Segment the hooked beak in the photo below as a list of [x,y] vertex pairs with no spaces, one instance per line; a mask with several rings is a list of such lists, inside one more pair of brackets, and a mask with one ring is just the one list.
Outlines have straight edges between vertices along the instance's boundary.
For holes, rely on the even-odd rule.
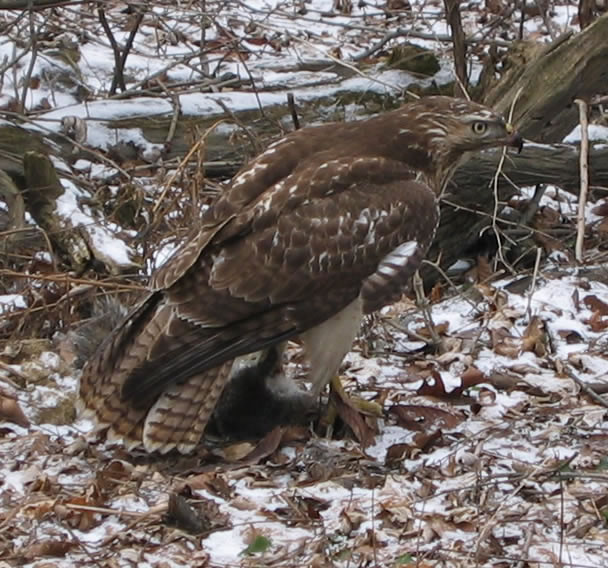
[[514,128],[511,124],[507,124],[506,129],[509,136],[506,141],[507,146],[516,148],[520,154],[524,146],[523,139],[519,133]]

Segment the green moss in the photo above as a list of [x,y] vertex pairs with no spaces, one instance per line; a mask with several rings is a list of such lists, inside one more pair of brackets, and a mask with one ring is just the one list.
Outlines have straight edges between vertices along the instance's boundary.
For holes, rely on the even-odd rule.
[[72,398],[67,398],[62,399],[57,406],[50,408],[43,408],[38,411],[37,422],[41,424],[52,424],[57,425],[72,424],[76,417],[76,409]]
[[410,85],[408,88],[408,91],[412,92],[422,97],[424,96],[441,95],[453,96],[454,92],[455,85],[455,81],[444,83],[440,85],[433,81],[431,85],[424,87],[417,84]]
[[438,72],[440,68],[440,64],[437,57],[431,50],[413,44],[405,43],[394,47],[390,52],[387,63],[387,67],[406,71],[426,76],[431,76]]

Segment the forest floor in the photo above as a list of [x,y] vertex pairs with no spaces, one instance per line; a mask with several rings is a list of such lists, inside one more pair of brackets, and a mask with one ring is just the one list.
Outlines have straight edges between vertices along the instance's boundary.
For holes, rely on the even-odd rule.
[[[262,440],[231,443],[208,440],[196,455],[159,457],[131,454],[97,439],[90,423],[76,415],[78,377],[69,332],[90,315],[91,298],[98,292],[91,277],[60,274],[43,238],[32,239],[25,254],[1,257],[0,290],[0,566],[272,567],[552,567],[595,568],[608,566],[608,398],[608,327],[608,206],[600,200],[586,204],[585,261],[574,263],[573,249],[578,201],[573,195],[548,186],[538,208],[539,223],[559,225],[565,238],[542,240],[537,267],[514,271],[482,257],[464,262],[455,287],[446,282],[430,291],[427,317],[408,297],[368,320],[340,372],[346,391],[381,404],[382,416],[343,415],[330,429],[277,428]],[[170,118],[178,105],[182,114],[217,116],[284,104],[288,90],[299,100],[324,96],[348,119],[352,102],[340,99],[345,91],[395,97],[412,83],[451,80],[449,29],[442,20],[442,2],[363,2],[340,14],[329,0],[224,0],[220,2],[154,2],[139,21],[139,12],[119,2],[107,2],[103,16],[85,2],[32,14],[0,11],[0,55],[5,58],[0,103],[5,116],[38,132],[61,134],[64,117],[77,117],[88,125],[82,142],[91,152],[61,165],[86,190],[66,186],[65,215],[79,218],[84,230],[104,228],[100,243],[110,266],[141,269],[124,286],[109,277],[101,291],[129,300],[144,274],[165,260],[193,217],[222,187],[220,181],[187,176],[179,160],[163,160],[164,143],[147,139],[139,127],[113,128],[110,121],[154,114]],[[471,75],[479,74],[481,57],[492,39],[507,45],[523,30],[525,39],[548,41],[576,24],[576,4],[556,1],[544,16],[530,9],[523,20],[505,2],[462,4],[464,29],[472,43]],[[433,77],[422,79],[386,66],[386,48],[405,39],[439,53],[440,68]],[[117,44],[134,43],[123,72],[128,94],[110,94],[116,66],[104,16]],[[160,202],[171,202],[159,237],[139,233]],[[287,372],[301,379],[307,375],[298,345],[289,345]],[[200,184],[196,199],[177,191],[190,180]],[[533,190],[521,187],[520,206],[532,200]],[[119,207],[136,203],[137,213],[127,218]],[[397,28],[409,32],[386,39]],[[0,201],[0,222],[8,209]],[[125,145],[135,150],[125,159]],[[106,204],[96,208],[91,196]]]

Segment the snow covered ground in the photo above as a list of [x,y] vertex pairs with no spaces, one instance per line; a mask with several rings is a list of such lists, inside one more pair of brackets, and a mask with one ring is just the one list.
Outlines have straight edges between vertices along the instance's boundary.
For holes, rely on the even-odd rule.
[[[566,242],[537,270],[432,294],[431,317],[442,344],[436,352],[424,348],[431,337],[418,308],[406,300],[386,310],[363,331],[341,372],[347,390],[382,404],[383,418],[364,418],[373,440],[366,448],[345,429],[326,436],[293,427],[275,432],[261,443],[207,444],[197,456],[153,459],[102,445],[90,432],[91,424],[77,417],[74,406],[78,380],[66,343],[37,337],[2,343],[0,362],[0,478],[0,566],[100,566],[176,567],[180,566],[385,567],[408,566],[460,567],[555,566],[586,568],[608,566],[608,402],[588,392],[608,393],[608,271],[606,267],[606,216],[589,203],[586,213],[589,246],[585,264],[575,267]],[[224,115],[220,101],[232,112],[284,104],[288,89],[300,100],[348,91],[399,93],[411,83],[450,80],[449,43],[438,41],[449,32],[441,18],[442,2],[412,2],[413,9],[387,15],[384,1],[356,3],[350,16],[336,13],[330,0],[207,1],[205,14],[195,2],[156,2],[140,24],[124,71],[132,97],[107,96],[115,69],[112,49],[90,2],[19,18],[16,12],[0,12],[5,27],[0,44],[0,59],[19,60],[3,75],[0,106],[10,111],[20,99],[31,112],[29,128],[60,133],[65,116],[86,121],[85,146],[103,152],[119,141],[133,143],[148,162],[162,169],[162,145],[148,141],[139,128],[113,129],[111,122],[127,117],[174,114],[175,98],[157,86],[171,84],[184,115]],[[360,57],[398,26],[413,33],[393,39],[443,49],[443,67],[433,79],[416,79],[401,71],[386,69],[380,57]],[[508,19],[501,23],[478,1],[462,5],[466,35],[514,39],[519,22]],[[108,222],[100,233],[100,246],[119,264],[129,264],[128,231]],[[571,224],[577,207],[576,198],[548,187],[540,205]],[[127,42],[136,18],[120,3],[107,3],[107,16],[118,44]],[[91,159],[62,166],[100,185],[119,172],[113,165]],[[35,308],[36,294],[0,294],[0,318]],[[96,228],[99,221],[85,206],[77,188],[66,183],[66,215],[86,215],[81,225]],[[566,30],[577,11],[575,3],[554,4],[550,35]],[[542,41],[551,37],[538,15],[525,21],[526,37]],[[31,26],[56,25],[36,50],[24,40]],[[147,195],[160,195],[165,179],[144,174],[136,181]],[[304,375],[295,346],[287,372]],[[212,88],[208,70],[215,80],[236,81],[233,90]],[[66,57],[75,42],[80,46],[77,58]],[[208,52],[199,53],[203,30]],[[530,199],[531,191],[522,189],[522,199]]]

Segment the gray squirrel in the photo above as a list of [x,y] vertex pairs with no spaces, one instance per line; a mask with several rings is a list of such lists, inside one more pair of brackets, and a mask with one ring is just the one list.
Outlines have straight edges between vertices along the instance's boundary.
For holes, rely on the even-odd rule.
[[[279,346],[274,346],[266,350],[237,359],[233,365],[231,377],[215,409],[213,417],[205,434],[234,440],[257,439],[262,437],[276,426],[305,425],[311,422],[318,412],[318,402],[311,394],[294,386],[293,382],[286,378],[281,363],[283,352]],[[127,315],[129,310],[114,297],[108,296],[94,302],[92,317],[71,329],[67,336],[75,353],[74,367],[81,369],[85,363]]]

